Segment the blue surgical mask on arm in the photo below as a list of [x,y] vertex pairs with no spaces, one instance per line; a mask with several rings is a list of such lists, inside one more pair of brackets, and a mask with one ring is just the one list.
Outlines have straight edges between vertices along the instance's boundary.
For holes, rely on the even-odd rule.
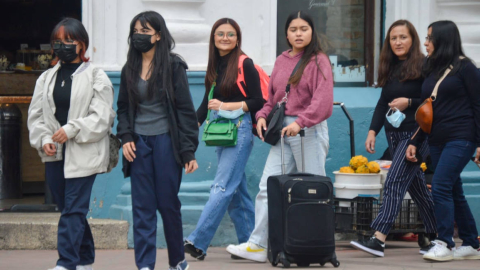
[[393,110],[390,108],[386,115],[386,118],[387,120],[393,127],[398,128],[406,117],[401,111],[396,108],[394,108],[393,113],[389,115],[389,113]]
[[229,119],[235,119],[239,117],[244,114],[243,107],[243,100],[240,108],[232,111],[226,110],[222,110],[221,108],[223,104],[223,101],[222,104],[220,106],[218,114],[221,118],[222,117]]

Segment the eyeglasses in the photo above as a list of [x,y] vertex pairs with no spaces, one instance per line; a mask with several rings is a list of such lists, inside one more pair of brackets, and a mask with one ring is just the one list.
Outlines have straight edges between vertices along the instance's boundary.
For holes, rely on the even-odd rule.
[[71,45],[75,44],[76,41],[71,39],[67,39],[63,40],[57,39],[59,40],[54,40],[53,43],[55,45],[61,45],[62,43],[66,45]]
[[430,42],[434,41],[432,40],[434,39],[430,36],[426,36],[425,39],[425,41]]
[[236,33],[232,32],[226,32],[228,33],[222,32],[216,32],[215,35],[219,38],[224,38],[225,36],[229,39],[234,39],[232,38],[236,37]]

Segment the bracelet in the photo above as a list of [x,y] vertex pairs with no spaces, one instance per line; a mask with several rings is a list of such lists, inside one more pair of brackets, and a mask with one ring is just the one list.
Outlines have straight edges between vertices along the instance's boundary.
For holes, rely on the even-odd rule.
[[219,110],[220,110],[223,104],[223,103],[222,101],[220,107],[219,105]]
[[408,99],[408,107],[411,107],[411,99]]

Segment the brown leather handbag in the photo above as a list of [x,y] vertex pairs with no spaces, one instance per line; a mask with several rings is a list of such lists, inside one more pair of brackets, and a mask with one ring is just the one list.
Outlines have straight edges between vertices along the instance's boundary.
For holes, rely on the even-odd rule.
[[436,99],[437,94],[439,86],[444,79],[450,72],[453,67],[454,66],[450,66],[450,67],[446,69],[443,76],[438,80],[432,93],[430,97],[425,100],[417,109],[415,115],[415,119],[417,123],[418,123],[420,127],[425,133],[430,134],[432,126],[433,120],[433,108],[432,104]]

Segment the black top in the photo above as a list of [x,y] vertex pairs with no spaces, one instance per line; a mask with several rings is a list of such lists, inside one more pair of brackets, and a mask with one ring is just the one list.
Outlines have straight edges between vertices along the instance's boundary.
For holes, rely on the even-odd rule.
[[71,93],[72,81],[71,76],[78,68],[82,63],[62,63],[61,66],[57,72],[57,75],[53,93],[53,98],[56,108],[55,113],[55,117],[62,127],[67,124],[68,118],[68,114],[70,106]]
[[[419,78],[414,80],[409,80],[401,82],[398,80],[401,70],[401,66],[405,61],[399,61],[393,68],[392,74],[382,89],[381,95],[376,106],[371,122],[370,129],[376,132],[377,136],[384,125],[386,131],[413,131],[416,125],[415,118],[415,114],[417,107],[421,104],[422,100],[420,97],[423,78]],[[404,113],[406,117],[398,128],[393,127],[386,119],[386,114],[389,109],[388,103],[397,98],[401,98],[402,97],[411,99],[411,105],[401,112]]]
[[[254,66],[253,61],[249,58],[244,60],[243,66],[246,88],[246,93],[247,97],[244,96],[240,90],[237,84],[232,86],[234,90],[230,97],[224,97],[220,92],[220,84],[224,78],[229,58],[231,54],[227,54],[219,59],[217,74],[216,85],[214,89],[213,99],[217,99],[223,102],[239,102],[244,101],[248,107],[253,119],[255,119],[255,113],[263,107],[264,102],[260,86],[260,81],[258,72]],[[197,110],[197,116],[199,123],[203,123],[206,118],[208,110],[208,97],[210,89],[207,90],[201,104]]]
[[[438,90],[436,99],[433,103],[433,121],[431,133],[428,135],[429,144],[434,145],[442,145],[448,142],[456,140],[466,140],[475,143],[477,147],[480,147],[480,72],[471,61],[465,59],[459,62],[461,66],[455,74],[447,76],[440,85]],[[436,77],[432,74],[425,79],[422,88],[422,98],[425,99],[430,96],[437,82]],[[409,143],[417,145],[424,140],[425,133],[419,132],[414,141]]]
[[[195,110],[192,100],[186,73],[187,65],[180,57],[172,54],[169,59],[172,67],[172,83],[173,87],[172,91],[166,91],[167,95],[166,99],[167,113],[169,127],[170,137],[174,151],[174,155],[177,162],[182,167],[187,163],[195,159],[195,154],[198,144],[198,132],[199,132]],[[125,66],[123,66],[121,74],[121,79],[118,99],[117,104],[117,115],[118,119],[117,130],[117,136],[122,140],[122,145],[128,142],[136,141],[138,137],[134,132],[136,105],[128,96]],[[125,178],[130,176],[130,163],[123,157],[123,170]],[[174,96],[170,94],[172,92]]]

